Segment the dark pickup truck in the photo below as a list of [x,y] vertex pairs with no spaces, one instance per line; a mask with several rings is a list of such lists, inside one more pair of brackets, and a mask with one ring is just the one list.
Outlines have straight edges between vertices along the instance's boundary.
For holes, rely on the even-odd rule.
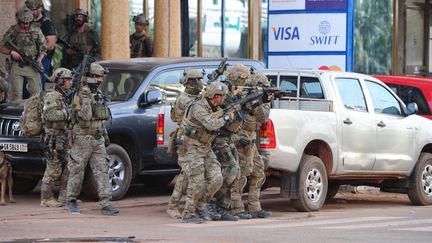
[[[191,58],[141,58],[136,59],[101,61],[100,64],[110,70],[104,82],[100,87],[101,91],[111,99],[110,107],[112,114],[112,119],[106,125],[111,142],[107,149],[110,160],[110,173],[113,189],[113,199],[117,200],[122,198],[128,190],[132,180],[140,181],[147,185],[160,186],[170,183],[179,170],[176,160],[167,156],[165,148],[158,148],[157,144],[163,143],[163,129],[170,130],[174,127],[164,127],[164,124],[172,124],[169,115],[165,115],[177,96],[183,89],[179,81],[185,70],[189,68],[200,70],[210,73],[219,65],[221,59]],[[0,144],[4,146],[3,150],[11,155],[14,172],[16,192],[26,192],[33,189],[43,175],[45,167],[44,147],[40,142],[38,137],[25,137],[21,134],[18,120],[23,108],[22,104],[8,103],[0,105]],[[92,176],[86,176],[82,191],[90,197],[97,197],[97,191]],[[241,59],[228,59],[229,65],[240,63],[258,70],[265,68],[260,61]],[[208,82],[205,77],[204,82]]]

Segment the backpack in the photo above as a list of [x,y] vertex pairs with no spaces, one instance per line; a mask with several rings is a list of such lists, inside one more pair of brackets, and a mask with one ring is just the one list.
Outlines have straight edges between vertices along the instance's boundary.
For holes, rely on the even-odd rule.
[[20,127],[21,131],[24,136],[33,136],[40,135],[42,131],[43,123],[42,119],[43,99],[44,91],[34,95],[25,101],[24,105],[24,109],[21,115],[19,123],[20,123]]

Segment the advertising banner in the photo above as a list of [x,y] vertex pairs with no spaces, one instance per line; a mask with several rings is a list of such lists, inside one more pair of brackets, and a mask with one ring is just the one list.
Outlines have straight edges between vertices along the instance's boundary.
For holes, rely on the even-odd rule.
[[269,0],[268,21],[268,31],[267,35],[268,41],[267,64],[269,68],[326,68],[338,70],[353,71],[353,56],[354,0]]

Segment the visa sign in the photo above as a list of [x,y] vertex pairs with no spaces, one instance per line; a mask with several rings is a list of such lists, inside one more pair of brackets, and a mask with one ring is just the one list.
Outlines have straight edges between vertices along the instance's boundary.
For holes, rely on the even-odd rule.
[[269,25],[271,29],[268,33],[269,45],[269,52],[290,52],[325,51],[346,51],[346,13],[329,14],[325,13],[315,14],[305,14],[301,13],[299,14],[277,14],[269,16]]

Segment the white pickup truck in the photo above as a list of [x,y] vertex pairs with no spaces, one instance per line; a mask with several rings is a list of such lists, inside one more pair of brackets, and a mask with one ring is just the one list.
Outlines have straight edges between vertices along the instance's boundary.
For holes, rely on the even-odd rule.
[[413,204],[420,205],[432,205],[432,121],[414,114],[417,110],[416,103],[411,103],[406,106],[385,84],[373,77],[355,73],[309,70],[263,70],[273,85],[290,92],[288,96],[274,100],[269,121],[260,128],[260,147],[269,153],[269,173],[280,179],[282,196],[291,199],[294,207],[300,211],[314,211],[321,208],[326,198],[332,198],[337,192],[340,184],[363,185],[370,185],[406,191]]

